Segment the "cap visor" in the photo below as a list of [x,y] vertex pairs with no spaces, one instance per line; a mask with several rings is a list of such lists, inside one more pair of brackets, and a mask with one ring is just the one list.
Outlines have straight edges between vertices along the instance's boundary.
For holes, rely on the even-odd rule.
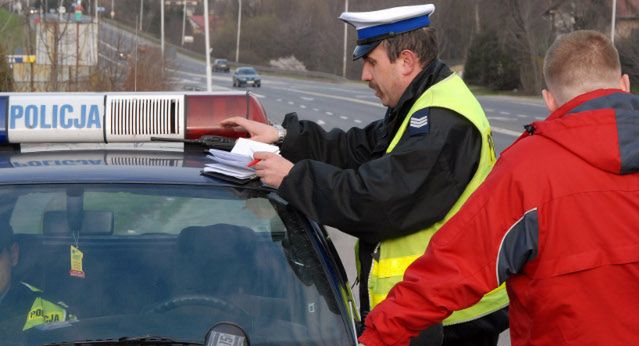
[[357,45],[354,50],[353,55],[353,61],[355,61],[363,57],[369,53],[379,45],[381,41],[377,41],[372,43],[361,45]]

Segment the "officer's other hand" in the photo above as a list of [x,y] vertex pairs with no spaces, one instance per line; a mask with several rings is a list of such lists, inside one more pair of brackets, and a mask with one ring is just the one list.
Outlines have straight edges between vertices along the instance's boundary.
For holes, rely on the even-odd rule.
[[224,120],[219,124],[226,128],[230,128],[239,126],[243,128],[250,133],[251,139],[257,141],[269,144],[271,144],[275,142],[279,139],[278,135],[278,131],[273,127],[269,125],[262,123],[250,120],[242,117],[236,116]]
[[258,177],[260,177],[262,182],[267,185],[277,188],[280,186],[283,180],[288,174],[293,167],[293,163],[276,154],[268,152],[256,152],[253,156],[254,159],[260,160],[257,164],[253,166]]

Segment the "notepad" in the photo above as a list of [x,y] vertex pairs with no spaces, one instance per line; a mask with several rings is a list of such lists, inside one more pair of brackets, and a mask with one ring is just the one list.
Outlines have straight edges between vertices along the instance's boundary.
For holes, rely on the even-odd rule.
[[214,162],[206,164],[202,171],[207,172],[212,172],[240,179],[251,179],[256,177],[255,169],[247,166],[253,159],[253,153],[263,151],[279,154],[279,147],[272,145],[259,142],[244,138],[239,138],[230,152],[217,149],[210,149],[208,157]]

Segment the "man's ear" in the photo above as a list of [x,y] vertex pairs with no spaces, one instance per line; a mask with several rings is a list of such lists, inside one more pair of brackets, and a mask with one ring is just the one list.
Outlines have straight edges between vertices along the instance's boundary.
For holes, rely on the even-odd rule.
[[421,69],[420,61],[415,53],[410,50],[406,49],[401,51],[397,59],[399,63],[400,61],[402,74],[407,75],[405,76],[413,75],[417,70]]
[[620,88],[626,92],[630,92],[630,82],[628,74],[623,74],[620,80]]
[[550,112],[554,112],[559,106],[556,99],[549,90],[543,88],[542,92],[542,96],[548,109]]

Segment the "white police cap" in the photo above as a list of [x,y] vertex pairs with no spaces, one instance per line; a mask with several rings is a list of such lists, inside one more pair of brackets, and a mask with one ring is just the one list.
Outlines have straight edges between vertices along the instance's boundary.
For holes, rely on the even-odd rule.
[[338,18],[355,27],[357,31],[357,45],[353,53],[353,60],[356,60],[364,56],[374,49],[384,39],[423,27],[427,26],[431,23],[429,17],[434,11],[436,7],[432,4],[425,5],[405,6],[367,12],[343,12]]

